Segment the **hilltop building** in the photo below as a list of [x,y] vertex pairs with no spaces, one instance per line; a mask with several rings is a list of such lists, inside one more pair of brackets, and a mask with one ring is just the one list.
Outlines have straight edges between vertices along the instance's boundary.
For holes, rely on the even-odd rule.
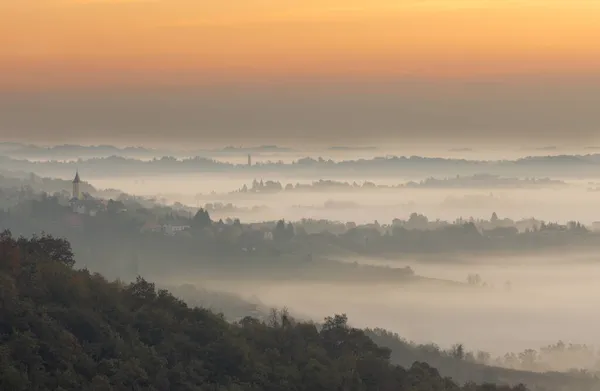
[[106,211],[106,203],[101,200],[95,199],[86,193],[82,194],[80,190],[81,179],[77,170],[75,177],[73,181],[72,197],[70,201],[70,205],[74,213],[80,215],[88,215],[93,217],[100,211]]

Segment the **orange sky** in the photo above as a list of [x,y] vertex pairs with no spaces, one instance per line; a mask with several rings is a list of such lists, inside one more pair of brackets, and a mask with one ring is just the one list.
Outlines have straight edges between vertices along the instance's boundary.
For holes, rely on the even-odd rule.
[[376,79],[405,75],[435,77],[457,76],[472,77],[488,74],[565,74],[594,73],[600,69],[600,0],[225,0],[0,0],[0,87],[22,89],[59,85],[63,86],[108,84],[243,80],[314,77]]

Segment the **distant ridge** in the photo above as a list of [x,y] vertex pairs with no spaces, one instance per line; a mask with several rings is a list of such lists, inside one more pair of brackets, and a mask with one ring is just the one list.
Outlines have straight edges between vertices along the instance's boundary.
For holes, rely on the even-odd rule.
[[41,176],[70,177],[76,168],[84,169],[89,177],[109,175],[113,176],[144,175],[208,173],[234,173],[258,175],[275,171],[305,177],[314,177],[315,170],[319,169],[319,176],[342,178],[350,173],[354,175],[403,176],[413,178],[467,176],[484,174],[507,177],[530,178],[534,177],[563,178],[600,178],[600,154],[531,156],[513,160],[483,160],[435,157],[411,156],[384,156],[336,161],[319,157],[304,157],[293,162],[271,161],[256,162],[251,168],[244,164],[216,160],[216,156],[175,157],[171,156],[155,157],[148,159],[140,159],[124,156],[118,156],[81,158],[76,161],[31,161],[24,158],[9,157],[5,152],[4,157],[0,156],[0,160],[5,170],[33,172]]
[[328,150],[335,151],[374,151],[378,150],[378,148],[374,146],[355,147],[351,146],[332,146],[328,148]]
[[119,147],[112,145],[85,145],[67,144],[47,146],[43,146],[31,144],[11,143],[0,143],[0,152],[14,158],[37,159],[56,159],[60,158],[65,159],[81,158],[85,159],[95,157],[100,158],[113,156],[139,158],[149,158],[167,156],[185,157],[202,155],[203,156],[210,156],[223,154],[236,153],[242,154],[249,153],[271,153],[276,152],[280,153],[293,152],[294,150],[290,148],[273,145],[264,145],[245,147],[228,146],[221,148],[213,149],[179,150],[180,151],[165,148],[158,149],[136,146]]

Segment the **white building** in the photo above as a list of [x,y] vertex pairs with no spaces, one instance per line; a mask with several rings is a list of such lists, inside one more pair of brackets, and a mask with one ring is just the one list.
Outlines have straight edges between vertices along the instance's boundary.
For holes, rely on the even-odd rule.
[[174,225],[166,224],[163,226],[163,230],[165,234],[165,235],[174,236],[178,233],[190,228],[190,226],[180,225]]

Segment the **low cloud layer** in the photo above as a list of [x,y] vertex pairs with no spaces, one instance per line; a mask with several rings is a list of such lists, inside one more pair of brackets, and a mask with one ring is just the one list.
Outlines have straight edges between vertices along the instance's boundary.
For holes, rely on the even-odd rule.
[[593,143],[598,133],[600,93],[600,84],[595,80],[572,81],[452,82],[418,82],[413,80],[386,84],[327,83],[266,85],[204,86],[169,88],[123,89],[42,93],[0,94],[0,135],[5,139],[52,142],[133,142],[140,145],[149,142],[237,143],[272,142],[368,144],[391,141],[398,143],[418,141],[431,142],[539,142],[541,137],[546,144],[552,142]]

